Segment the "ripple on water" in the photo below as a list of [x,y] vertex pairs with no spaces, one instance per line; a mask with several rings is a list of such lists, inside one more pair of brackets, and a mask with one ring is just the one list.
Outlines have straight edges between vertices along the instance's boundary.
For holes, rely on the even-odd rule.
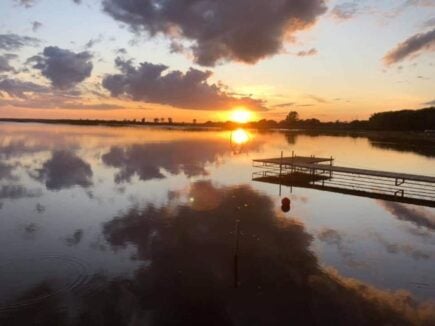
[[[0,312],[22,308],[39,303],[52,297],[71,292],[80,290],[86,287],[91,278],[89,265],[85,261],[73,256],[51,254],[49,255],[28,257],[12,259],[0,262],[0,304]],[[46,290],[40,291],[36,290],[42,285],[46,285]]]

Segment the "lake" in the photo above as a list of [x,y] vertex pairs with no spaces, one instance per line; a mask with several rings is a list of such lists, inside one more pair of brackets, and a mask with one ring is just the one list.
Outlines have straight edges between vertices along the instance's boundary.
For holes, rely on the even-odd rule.
[[[314,135],[296,133],[245,131],[204,131],[134,127],[90,127],[58,125],[1,123],[0,128],[0,325],[283,325],[296,324],[359,325],[412,324],[435,325],[435,208],[296,187],[281,187],[277,185],[252,181],[252,159],[295,154],[306,156],[333,157],[337,165],[435,176],[435,148],[420,143],[412,144],[392,140],[382,141],[365,137]],[[291,199],[291,208],[288,213],[280,210],[283,196]]]

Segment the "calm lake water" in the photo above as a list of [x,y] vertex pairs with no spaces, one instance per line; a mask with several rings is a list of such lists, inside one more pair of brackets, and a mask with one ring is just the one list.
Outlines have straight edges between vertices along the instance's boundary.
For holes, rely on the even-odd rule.
[[[277,157],[280,153],[334,157],[339,165],[430,175],[435,176],[435,148],[391,142],[381,142],[363,137],[317,136],[277,133],[240,132],[231,138],[231,131],[187,131],[132,127],[121,128],[26,124],[0,124],[0,325],[288,325],[292,324],[347,325],[399,325],[414,324],[435,325],[435,209],[309,189],[283,187],[279,197],[279,186],[252,181],[252,160],[256,158]],[[281,211],[281,199],[285,196],[291,199],[291,210],[287,214]],[[237,268],[234,259],[237,224],[240,231]]]

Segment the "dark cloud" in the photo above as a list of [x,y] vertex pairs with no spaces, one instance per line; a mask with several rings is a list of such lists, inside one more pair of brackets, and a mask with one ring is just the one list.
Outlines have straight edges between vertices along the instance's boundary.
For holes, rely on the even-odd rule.
[[0,188],[0,199],[16,199],[27,198],[40,197],[42,193],[39,189],[37,190],[30,190],[20,185],[2,185]]
[[20,81],[22,80],[8,78],[4,76],[0,76],[0,94],[5,93],[12,97],[25,98],[27,93],[45,93],[49,91],[48,87],[36,84],[32,82]]
[[112,147],[109,152],[102,156],[102,160],[106,165],[118,168],[119,170],[115,177],[115,181],[118,183],[130,180],[132,176],[136,175],[142,180],[159,179],[165,177],[161,170],[162,169],[172,174],[184,173],[188,176],[206,175],[207,171],[205,167],[207,163],[212,163],[216,161],[220,155],[227,153],[230,149],[227,143],[223,141],[219,142],[215,141],[203,140],[205,141],[193,141],[162,143],[154,143],[139,145],[133,145],[125,148],[117,147]]
[[32,57],[27,61],[34,63],[33,67],[41,71],[42,75],[49,79],[55,88],[64,89],[72,88],[90,76],[93,68],[92,60],[92,55],[86,51],[78,53],[56,47],[51,46],[45,48],[42,54]]
[[435,47],[435,28],[427,32],[417,34],[410,37],[403,42],[399,44],[385,55],[383,59],[384,63],[388,65],[394,64],[402,61],[406,59],[415,57],[424,52],[434,51]]
[[33,21],[32,24],[32,30],[33,32],[37,32],[43,25],[41,22],[37,21]]
[[136,101],[141,101],[169,105],[179,108],[187,109],[206,110],[225,110],[232,109],[237,106],[245,106],[253,110],[265,110],[263,101],[253,99],[249,97],[236,98],[226,92],[225,87],[219,84],[210,84],[206,82],[212,74],[210,71],[202,71],[192,68],[184,73],[180,71],[171,71],[167,72],[168,67],[164,65],[158,65],[146,62],[141,63],[138,67],[135,67],[130,60],[124,60],[118,57],[115,62],[121,73],[112,75],[106,75],[103,80],[103,87],[110,91],[113,97],[125,96]]
[[433,18],[429,19],[423,23],[423,27],[434,27],[435,25],[435,17],[431,17]]
[[435,214],[430,211],[420,207],[416,207],[408,205],[398,203],[383,201],[379,201],[379,204],[383,207],[395,217],[400,220],[410,222],[420,227],[425,227],[435,231]]
[[22,36],[15,34],[9,33],[11,34],[0,34],[0,50],[13,51],[14,51],[26,46],[36,46],[40,44],[40,43],[39,39],[31,37],[26,36]]
[[435,105],[435,100],[433,100],[431,101],[425,102],[424,105]]
[[[5,53],[7,54],[0,55],[0,73],[9,72],[13,72],[16,70],[10,64],[10,62],[18,57],[17,55],[9,53]],[[1,79],[1,75],[0,77]]]
[[58,150],[52,153],[52,157],[43,164],[42,168],[37,171],[37,177],[40,181],[44,182],[48,190],[58,190],[70,188],[74,186],[88,187],[92,185],[92,171],[91,166],[73,153],[68,151]]
[[196,62],[202,65],[211,66],[221,61],[240,61],[248,63],[254,63],[261,59],[275,54],[282,50],[284,41],[291,38],[295,32],[307,29],[315,23],[318,17],[326,11],[325,1],[321,0],[234,0],[229,3],[225,1],[205,0],[187,0],[167,1],[145,0],[103,0],[104,10],[115,19],[128,25],[136,32],[144,31],[153,36],[162,34],[173,40],[181,42],[186,41],[192,43],[190,47]]
[[86,48],[89,49],[93,47],[97,44],[103,41],[104,39],[103,35],[101,34],[99,35],[95,38],[90,39],[85,45]]
[[282,108],[291,107],[295,105],[295,103],[293,102],[286,102],[288,103],[283,103],[272,106],[275,108]]
[[38,0],[14,0],[17,4],[26,8],[29,8],[33,6]]
[[332,9],[331,14],[336,18],[340,20],[345,20],[353,18],[359,12],[360,8],[357,2],[346,2],[337,5]]
[[312,56],[317,55],[318,53],[317,49],[313,48],[310,48],[312,49],[297,52],[297,54],[296,55],[301,57]]
[[311,99],[319,103],[323,104],[328,102],[327,100],[321,97],[314,95],[307,95],[306,97]]

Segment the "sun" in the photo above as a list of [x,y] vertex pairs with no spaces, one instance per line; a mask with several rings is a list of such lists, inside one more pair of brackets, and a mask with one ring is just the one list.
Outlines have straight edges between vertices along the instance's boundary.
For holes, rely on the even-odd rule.
[[230,117],[231,121],[238,123],[246,123],[250,121],[252,117],[252,113],[245,109],[241,108],[239,109],[235,109],[235,110],[231,112]]

